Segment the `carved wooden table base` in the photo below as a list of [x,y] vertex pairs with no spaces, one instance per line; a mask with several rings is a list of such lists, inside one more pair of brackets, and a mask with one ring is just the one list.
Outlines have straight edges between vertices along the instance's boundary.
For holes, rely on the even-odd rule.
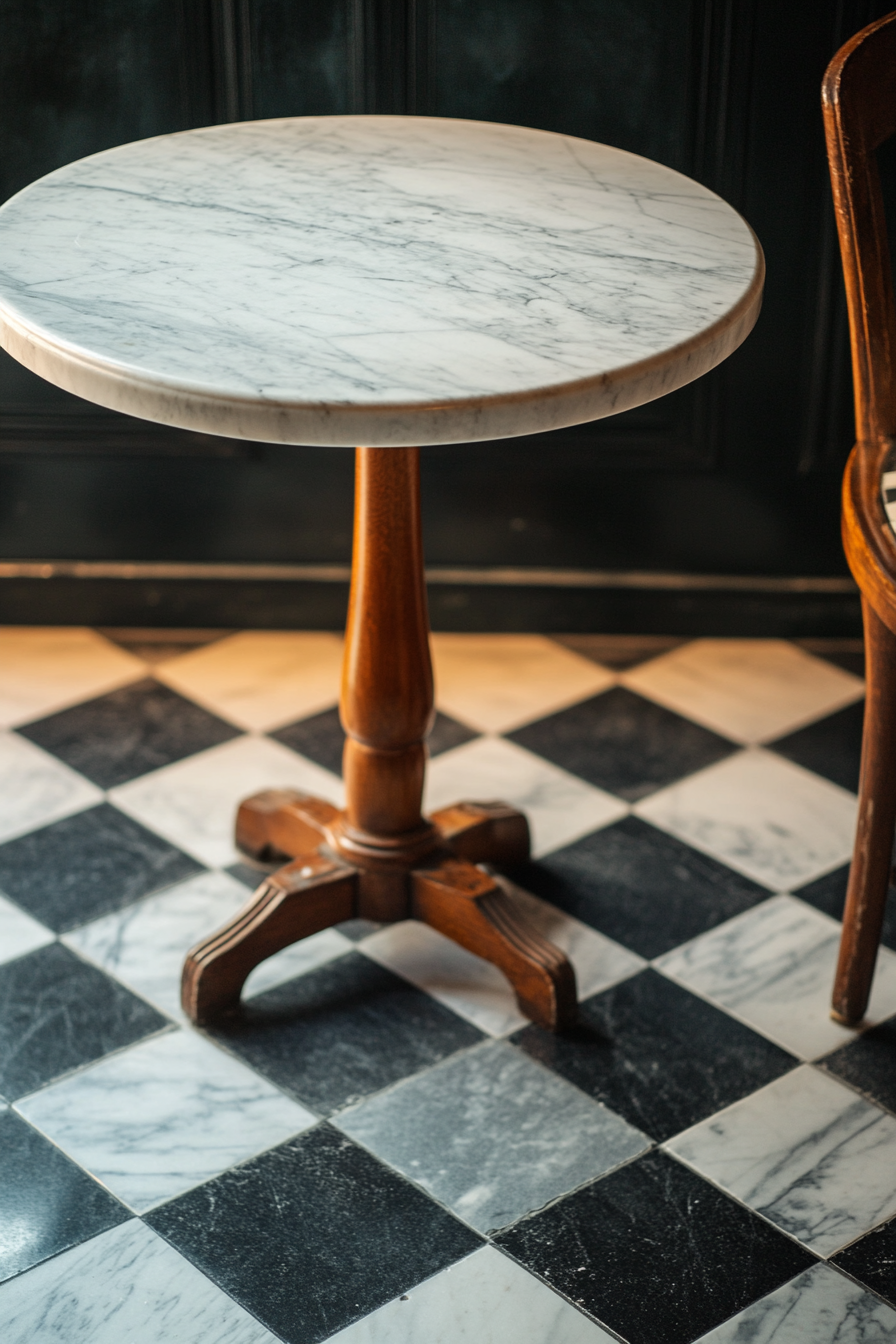
[[515,863],[529,856],[528,824],[522,813],[500,804],[463,803],[434,814],[428,831],[429,849],[410,867],[402,859],[382,860],[377,866],[361,867],[344,859],[340,839],[346,816],[327,802],[287,790],[270,790],[244,801],[238,813],[237,840],[246,855],[265,862],[288,856],[292,859],[266,879],[246,906],[231,921],[192,950],[185,964],[182,989],[184,1010],[199,1024],[211,1022],[236,1009],[246,977],[258,963],[291,943],[347,919],[362,917],[377,921],[416,918],[500,967],[512,984],[522,1012],[542,1026],[555,1029],[572,1024],[576,1014],[576,981],[568,958],[527,922],[500,883],[476,866],[476,862]]
[[556,1030],[574,1022],[577,1006],[575,974],[566,956],[525,920],[512,895],[476,864],[516,864],[529,857],[529,830],[524,814],[499,803],[460,803],[424,819],[421,810],[426,755],[425,738],[433,719],[433,693],[420,526],[418,450],[413,448],[358,448],[353,568],[340,709],[347,735],[343,766],[347,794],[344,813],[325,801],[286,790],[265,791],[243,802],[237,817],[237,845],[248,856],[263,863],[290,860],[270,876],[233,920],[192,949],[183,968],[182,1005],[192,1020],[205,1025],[237,1009],[244,980],[258,963],[299,939],[355,916],[382,922],[418,918],[500,968],[513,985],[521,1010],[539,1025]]

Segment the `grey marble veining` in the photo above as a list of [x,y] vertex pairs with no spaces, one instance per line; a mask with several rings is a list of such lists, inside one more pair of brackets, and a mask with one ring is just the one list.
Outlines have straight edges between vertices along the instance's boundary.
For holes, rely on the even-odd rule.
[[333,1336],[329,1344],[425,1344],[511,1344],[609,1344],[610,1335],[509,1258],[489,1245],[453,1265]]
[[0,1315],[4,1344],[122,1344],[178,1344],[276,1344],[274,1336],[142,1222],[132,1219],[0,1286]]
[[696,1344],[896,1344],[896,1312],[856,1284],[825,1265],[818,1265],[795,1278],[701,1338]]
[[604,1106],[596,1104],[577,1088],[545,1070],[511,1045],[493,1043],[444,1062],[435,1068],[343,1113],[333,1123],[424,1187],[480,1232],[502,1227],[647,1149],[650,1140]]
[[[785,894],[773,897],[658,959],[655,964],[668,976],[714,1002],[802,1058],[816,1058],[854,1038],[855,1032],[831,1020],[828,1004],[836,966],[840,933],[838,923],[795,897]],[[896,954],[884,947],[880,949],[867,1018],[872,1023],[896,1013]]]
[[172,1031],[109,1058],[21,1101],[16,1108],[65,1152],[138,1213],[176,1195],[313,1125],[316,1118],[264,1080],[190,1031]]
[[668,1149],[818,1254],[829,1256],[896,1213],[896,1119],[821,1072],[805,1065],[673,1139],[666,1145]]
[[272,441],[347,445],[455,442],[527,433],[598,418],[663,395],[718,364],[746,337],[759,311],[762,259],[745,221],[708,189],[649,160],[584,140],[519,127],[452,119],[341,116],[300,118],[212,127],[120,146],[59,169],[25,189],[0,210],[0,333],[5,349],[35,372],[87,399],[145,418],[210,432]]

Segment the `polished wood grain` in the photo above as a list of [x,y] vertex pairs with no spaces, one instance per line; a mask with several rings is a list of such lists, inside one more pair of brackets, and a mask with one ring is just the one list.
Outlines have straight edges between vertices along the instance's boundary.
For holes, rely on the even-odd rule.
[[576,982],[568,959],[525,920],[513,899],[492,877],[462,858],[447,857],[412,873],[412,913],[472,952],[498,965],[512,983],[521,1011],[539,1025],[553,1030],[572,1026],[577,1014]]
[[532,927],[511,893],[475,864],[517,865],[529,857],[529,829],[525,815],[501,802],[460,802],[427,818],[421,812],[426,758],[425,740],[435,713],[420,517],[418,452],[417,448],[357,449],[353,567],[340,707],[346,738],[343,763],[346,809],[289,789],[270,789],[243,800],[236,818],[236,844],[252,862],[273,866],[290,860],[265,879],[241,911],[187,954],[182,981],[182,1007],[194,1022],[208,1025],[238,1011],[244,981],[255,965],[293,941],[357,916],[381,922],[411,918],[422,920],[500,968],[511,983],[522,1011],[543,1027],[559,1030],[575,1021],[577,1006],[575,974],[566,956]]
[[896,542],[883,509],[880,475],[896,434],[896,308],[877,149],[896,132],[896,12],[862,30],[841,48],[826,71],[822,93],[827,148],[849,315],[855,402],[856,443],[846,468],[843,489],[843,542],[850,568],[862,592],[865,627],[867,690],[859,794],[859,815],[831,1014],[847,1025],[857,1025],[865,1015],[873,977],[888,890],[896,810]]

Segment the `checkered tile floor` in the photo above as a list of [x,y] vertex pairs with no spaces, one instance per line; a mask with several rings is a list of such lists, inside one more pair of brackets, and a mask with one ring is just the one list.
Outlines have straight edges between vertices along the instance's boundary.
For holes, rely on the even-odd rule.
[[261,786],[294,785],[340,801],[339,639],[331,634],[249,633],[201,637],[6,628],[0,638],[0,1168],[0,1333],[5,1344],[235,1344],[337,1340],[342,1344],[681,1344],[694,1341],[814,1344],[896,1340],[896,917],[889,921],[865,1033],[835,1026],[828,1005],[853,828],[863,694],[860,654],[772,641],[435,636],[440,715],[433,734],[428,803],[498,796],[528,811],[536,858],[513,876],[535,920],[574,960],[582,1002],[578,1029],[555,1038],[523,1020],[501,974],[421,925],[343,924],[282,952],[252,973],[243,1020],[229,1032],[197,1033],[180,1015],[177,978],[185,949],[237,909],[255,879],[231,846],[235,802]]

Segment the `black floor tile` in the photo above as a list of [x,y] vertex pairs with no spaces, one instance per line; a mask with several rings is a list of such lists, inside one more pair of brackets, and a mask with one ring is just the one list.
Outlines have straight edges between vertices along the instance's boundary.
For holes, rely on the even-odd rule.
[[146,895],[205,871],[199,863],[111,805],[105,803],[0,845],[0,889],[31,914],[56,932],[66,931],[127,905]]
[[769,891],[636,817],[628,817],[532,864],[513,871],[514,880],[527,889],[650,960],[662,954],[768,898]]
[[[335,708],[292,724],[269,734],[269,736],[339,776],[342,772],[342,758],[345,736],[340,723],[338,709]],[[474,739],[479,734],[442,713],[437,713],[433,727],[427,740],[430,757],[435,757],[445,751]]]
[[896,1306],[896,1219],[892,1219],[831,1259],[832,1263],[838,1266]]
[[[800,899],[804,900],[818,909],[838,920],[842,920],[850,867],[847,865],[794,892]],[[882,933],[882,943],[896,951],[896,888],[891,887],[888,896]]]
[[227,873],[243,884],[249,892],[256,890],[272,869],[268,867],[256,867],[247,863],[237,862],[226,869]]
[[334,708],[301,720],[268,734],[272,738],[337,775],[341,775],[343,747],[345,736],[340,723],[338,709]]
[[851,1085],[872,1100],[896,1113],[896,1016],[882,1023],[824,1058],[820,1063],[822,1067]]
[[480,1238],[417,1189],[325,1124],[227,1173],[146,1216],[145,1221],[288,1344],[312,1344],[326,1338],[481,1246]]
[[100,786],[107,789],[241,735],[241,731],[158,682],[146,679],[20,728],[19,732]]
[[472,740],[481,735],[442,712],[437,712],[433,726],[427,739],[427,744],[430,758],[434,758],[444,752]]
[[797,1065],[797,1060],[747,1027],[650,969],[581,1003],[579,1027],[557,1036],[531,1024],[513,1037],[514,1043],[623,1117],[654,1140],[663,1141],[760,1088]]
[[853,792],[857,792],[858,788],[864,708],[864,701],[860,701],[838,712],[769,744],[769,749]]
[[0,1094],[11,1102],[57,1077],[134,1042],[168,1025],[167,1019],[100,970],[85,963],[58,942],[0,966]]
[[212,630],[163,628],[153,629],[142,628],[99,627],[98,633],[145,662],[152,664],[160,663],[219,641],[234,631],[227,630]]
[[482,1033],[433,999],[356,951],[260,995],[245,1004],[241,1018],[216,1033],[219,1039],[253,1068],[321,1114],[327,1113],[372,1093],[483,1039]]
[[716,734],[624,688],[619,687],[506,735],[513,741],[595,785],[633,802],[684,776],[724,758],[736,750],[734,745]]
[[347,921],[335,926],[340,933],[351,941],[357,943],[379,930],[384,925],[362,918]]
[[687,637],[662,636],[612,635],[580,634],[567,636],[552,635],[552,639],[589,660],[618,671],[627,669],[666,653],[688,642]]
[[132,1217],[131,1212],[13,1111],[0,1113],[0,1282],[7,1279],[68,1248],[76,1245]]
[[796,644],[815,656],[836,665],[860,678],[865,677],[865,658],[862,638],[850,639],[825,639],[807,638],[794,640]]
[[807,1251],[666,1155],[654,1152],[526,1220],[497,1238],[497,1243],[581,1307],[632,1344],[687,1344],[817,1262]]

